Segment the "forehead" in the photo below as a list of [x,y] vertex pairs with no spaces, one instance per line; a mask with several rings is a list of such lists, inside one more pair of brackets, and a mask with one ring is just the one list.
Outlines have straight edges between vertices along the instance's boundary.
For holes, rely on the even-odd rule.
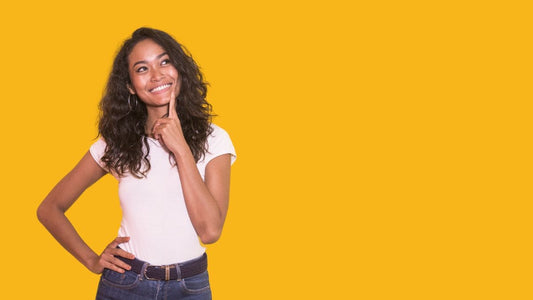
[[166,52],[161,46],[150,39],[145,39],[145,40],[138,42],[134,47],[128,57],[128,61],[130,66],[135,63],[141,61],[149,62],[155,60],[160,55],[165,52]]

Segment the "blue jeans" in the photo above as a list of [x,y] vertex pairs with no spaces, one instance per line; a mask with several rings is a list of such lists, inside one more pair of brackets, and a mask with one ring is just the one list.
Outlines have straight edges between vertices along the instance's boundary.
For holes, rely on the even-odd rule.
[[170,299],[207,300],[212,299],[209,281],[209,277],[207,271],[198,275],[182,279],[178,281],[150,280],[142,275],[129,271],[125,271],[125,273],[119,273],[108,269],[104,269],[100,280],[96,297],[97,300],[147,300],[151,299],[155,300]]

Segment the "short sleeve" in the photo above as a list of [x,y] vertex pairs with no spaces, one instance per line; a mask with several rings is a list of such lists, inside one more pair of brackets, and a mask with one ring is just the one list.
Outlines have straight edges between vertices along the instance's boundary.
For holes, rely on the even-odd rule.
[[233,164],[236,159],[236,154],[235,149],[228,133],[223,129],[214,124],[212,124],[213,131],[207,140],[208,146],[207,151],[204,158],[201,162],[205,167],[208,164],[210,160],[224,154],[231,154],[231,164]]
[[106,144],[104,140],[100,137],[90,148],[89,151],[93,158],[98,164],[101,167],[105,170],[108,171],[105,165],[101,160],[105,152]]

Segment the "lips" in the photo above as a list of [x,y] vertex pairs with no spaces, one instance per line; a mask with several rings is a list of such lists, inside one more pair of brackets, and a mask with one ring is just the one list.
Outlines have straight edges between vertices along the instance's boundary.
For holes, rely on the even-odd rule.
[[173,84],[171,83],[167,83],[156,87],[149,90],[149,92],[158,92],[163,90],[171,86]]

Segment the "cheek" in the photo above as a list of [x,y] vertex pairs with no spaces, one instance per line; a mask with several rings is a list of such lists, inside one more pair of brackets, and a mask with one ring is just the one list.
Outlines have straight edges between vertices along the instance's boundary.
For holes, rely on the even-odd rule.
[[141,91],[142,91],[144,84],[144,83],[143,79],[138,76],[130,75],[131,83],[131,84],[133,88],[136,92]]
[[178,70],[172,70],[170,75],[172,76],[170,77],[177,79],[175,80],[179,80],[179,76],[180,77],[178,72],[176,71]]
[[179,73],[177,69],[174,65],[171,65],[166,68],[165,69],[167,75],[173,78],[178,78],[179,74],[177,73]]
[[177,70],[173,70],[171,76],[171,77],[175,79],[176,82],[175,91],[178,94],[180,90],[181,84],[181,77]]

